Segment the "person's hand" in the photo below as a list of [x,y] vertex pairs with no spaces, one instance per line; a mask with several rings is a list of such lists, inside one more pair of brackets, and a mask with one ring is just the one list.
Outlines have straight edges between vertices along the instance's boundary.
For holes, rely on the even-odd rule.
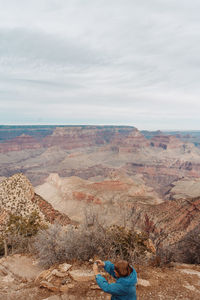
[[105,266],[105,263],[104,262],[100,260],[96,260],[96,264],[97,262],[98,266],[103,267]]
[[99,274],[98,266],[96,262],[93,264],[93,269],[95,276],[98,274]]

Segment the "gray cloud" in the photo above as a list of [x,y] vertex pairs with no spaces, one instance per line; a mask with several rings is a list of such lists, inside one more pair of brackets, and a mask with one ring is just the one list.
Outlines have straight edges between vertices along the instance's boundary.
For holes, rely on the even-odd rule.
[[199,121],[198,112],[200,108],[199,98],[200,60],[199,56],[200,48],[200,40],[199,36],[200,26],[199,16],[200,2],[196,0],[189,2],[185,0],[147,0],[141,1],[123,0],[84,0],[63,1],[65,0],[6,1],[0,0],[0,7],[5,7],[0,13],[0,119],[5,123],[35,123],[39,122],[58,123],[130,124],[140,128],[153,129],[174,128],[183,129],[190,128],[199,129]]
[[82,43],[72,39],[66,39],[64,40],[54,35],[47,34],[42,32],[32,31],[20,28],[16,29],[8,30],[0,30],[0,38],[1,42],[0,47],[0,55],[3,59],[3,57],[10,58],[11,61],[21,57],[25,60],[38,61],[44,63],[58,64],[65,65],[91,65],[100,63],[101,58],[88,47]]

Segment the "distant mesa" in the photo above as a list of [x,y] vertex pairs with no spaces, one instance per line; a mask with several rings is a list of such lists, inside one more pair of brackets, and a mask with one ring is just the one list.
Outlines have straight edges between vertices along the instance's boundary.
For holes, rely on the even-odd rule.
[[[20,151],[26,149],[43,149],[59,145],[60,148],[68,150],[79,148],[93,147],[95,146],[99,147],[108,145],[113,148],[116,147],[123,152],[133,152],[144,147],[159,147],[163,149],[174,149],[182,146],[187,140],[191,141],[191,135],[188,134],[182,135],[175,132],[174,135],[164,133],[158,130],[153,132],[143,131],[139,131],[136,127],[130,126],[88,126],[53,126],[39,127],[35,126],[29,127],[23,126],[14,128],[0,127],[0,153],[4,153],[12,151]],[[198,139],[194,138],[195,145],[198,145]],[[6,136],[9,136],[10,132],[11,139],[7,139]],[[15,134],[13,139],[13,130]],[[15,135],[19,132],[18,136]]]
[[138,130],[134,127],[118,127],[96,126],[87,126],[83,127],[79,126],[80,127],[69,127],[57,128],[53,131],[52,135],[46,137],[43,141],[43,147],[50,147],[58,143],[60,147],[66,149],[70,149],[86,147],[99,146],[101,145],[121,143],[124,141],[129,146],[139,145],[144,140],[146,140]]
[[[8,177],[16,173],[22,172],[29,178],[34,186],[44,183],[45,178],[51,173],[57,173],[62,177],[66,177],[77,176],[86,180],[93,180],[104,181],[108,176],[109,172],[116,169],[124,172],[129,176],[134,176],[137,174],[142,174],[147,185],[154,188],[161,198],[164,196],[170,185],[173,181],[185,177],[189,177],[196,178],[200,177],[200,149],[192,143],[188,143],[176,137],[177,131],[175,135],[157,132],[141,132],[137,128],[129,126],[64,126],[34,127],[25,127],[15,128],[15,133],[19,131],[20,136],[7,140],[1,141],[0,146],[0,162],[1,172],[0,176]],[[5,136],[5,131],[9,136],[9,128],[3,129],[0,127],[0,139]],[[196,135],[196,141],[198,141],[198,135]]]
[[164,135],[155,135],[150,141],[150,145],[154,147],[160,147],[164,149],[168,149],[181,148],[179,147],[183,146],[184,142],[183,142],[179,139],[174,136]]
[[12,151],[20,151],[26,149],[37,149],[41,148],[41,146],[39,142],[33,137],[25,134],[23,134],[13,139],[0,143],[0,153],[6,153]]

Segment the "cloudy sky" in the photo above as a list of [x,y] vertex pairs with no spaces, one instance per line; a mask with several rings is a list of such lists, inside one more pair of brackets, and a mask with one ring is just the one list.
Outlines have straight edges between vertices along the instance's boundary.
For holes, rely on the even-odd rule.
[[135,126],[139,129],[200,129],[200,0],[41,0],[0,0],[0,124],[96,124],[131,125]]

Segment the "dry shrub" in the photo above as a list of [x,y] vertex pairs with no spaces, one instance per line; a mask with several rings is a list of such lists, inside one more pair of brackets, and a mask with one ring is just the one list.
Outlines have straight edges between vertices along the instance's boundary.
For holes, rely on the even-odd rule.
[[200,225],[198,225],[194,230],[188,233],[187,234],[183,240],[179,242],[178,246],[178,250],[181,258],[184,263],[196,264],[200,264]]
[[112,258],[118,258],[122,259],[136,262],[140,262],[144,261],[146,254],[147,248],[145,244],[145,242],[148,238],[148,236],[144,233],[138,233],[131,229],[121,226],[114,225],[109,228],[108,229],[107,237],[110,243],[110,254]]
[[51,224],[47,229],[41,230],[38,233],[35,239],[34,244],[34,249],[39,258],[40,264],[45,267],[48,267],[58,262],[62,263],[65,259],[65,231],[64,231],[62,226],[58,224]]
[[101,259],[125,259],[129,261],[143,259],[147,250],[144,241],[148,238],[142,234],[138,234],[131,230],[118,226],[114,226],[107,228],[96,222],[93,226],[89,226],[86,224],[81,226],[77,229],[73,227],[64,228],[58,225],[52,225],[46,230],[40,231],[35,240],[35,248],[39,258],[40,264],[46,267],[50,267],[52,264],[75,260],[87,261],[91,258],[95,256]]
[[176,262],[191,264],[200,264],[200,254],[199,256],[200,250],[200,225],[197,226],[191,231],[186,234],[180,241],[168,246],[162,247],[157,248],[157,256],[159,260],[159,265],[166,265],[173,261]]

